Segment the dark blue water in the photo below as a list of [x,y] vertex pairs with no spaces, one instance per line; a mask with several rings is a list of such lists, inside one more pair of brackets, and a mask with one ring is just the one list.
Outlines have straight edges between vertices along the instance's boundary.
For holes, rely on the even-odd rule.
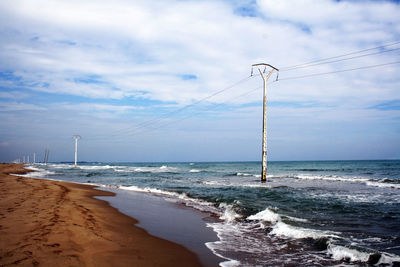
[[208,223],[218,234],[220,241],[206,244],[213,252],[227,259],[223,265],[246,266],[269,265],[290,266],[375,265],[388,266],[400,264],[400,161],[310,161],[306,162],[272,162],[268,164],[268,183],[260,183],[260,162],[208,163],[129,163],[123,164],[99,163],[81,164],[76,170],[72,164],[52,164],[34,166],[40,171],[35,174],[39,177],[117,187],[122,190],[143,191],[158,195],[213,214],[221,219],[217,222]]

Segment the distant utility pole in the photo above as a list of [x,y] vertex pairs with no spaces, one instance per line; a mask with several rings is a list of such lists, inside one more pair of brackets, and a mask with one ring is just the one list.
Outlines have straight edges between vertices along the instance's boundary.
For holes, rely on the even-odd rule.
[[37,163],[36,162],[36,154],[34,151],[33,156],[33,164]]
[[29,164],[30,163],[29,154],[27,157],[27,163]]
[[49,149],[45,149],[44,162],[45,165],[47,165],[49,154],[50,150],[49,152]]
[[23,156],[23,163],[25,163],[25,156]]
[[72,136],[75,141],[75,168],[77,168],[77,147],[78,139],[81,139],[81,136],[77,135],[73,135],[75,136]]
[[[267,170],[267,92],[266,90],[267,82],[273,72],[274,71],[275,71],[279,72],[280,71],[276,68],[268,64],[262,63],[258,63],[260,64],[254,64],[252,65],[251,74],[252,77],[253,73],[253,68],[257,68],[260,74],[260,75],[263,79],[264,84],[263,89],[263,130],[262,153],[262,167],[261,180],[262,182],[266,182]],[[267,74],[266,72],[267,68],[270,69]]]

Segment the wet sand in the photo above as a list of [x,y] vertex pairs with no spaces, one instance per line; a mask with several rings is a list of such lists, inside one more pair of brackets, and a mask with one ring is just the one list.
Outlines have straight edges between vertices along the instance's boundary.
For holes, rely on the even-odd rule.
[[197,256],[182,246],[150,235],[144,230],[133,225],[139,221],[121,213],[103,200],[92,198],[96,196],[113,196],[113,193],[93,189],[93,186],[12,176],[8,174],[22,174],[27,172],[21,164],[0,164],[0,266],[18,265],[29,266],[201,266]]

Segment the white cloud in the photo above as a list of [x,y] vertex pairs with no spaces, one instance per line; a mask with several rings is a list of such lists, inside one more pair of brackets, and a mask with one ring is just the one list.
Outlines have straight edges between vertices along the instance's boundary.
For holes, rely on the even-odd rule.
[[46,108],[36,105],[32,104],[16,102],[0,102],[0,112],[19,111],[45,111],[46,109]]
[[0,98],[11,99],[20,99],[27,98],[29,95],[25,93],[18,91],[6,91],[4,92],[0,91]]
[[86,103],[75,104],[65,103],[57,103],[52,106],[52,108],[57,109],[72,110],[80,112],[114,112],[118,113],[125,112],[133,110],[138,110],[142,109],[141,107],[122,105],[110,105],[106,104]]
[[[1,12],[10,22],[3,20],[6,29],[19,31],[20,35],[2,42],[5,49],[1,56],[8,66],[13,66],[34,90],[83,96],[93,98],[105,98],[122,99],[138,91],[147,92],[146,97],[156,100],[176,102],[186,104],[214,92],[247,75],[252,63],[264,61],[281,67],[287,65],[356,50],[393,40],[399,33],[393,25],[397,25],[399,6],[389,2],[375,3],[320,1],[256,1],[264,18],[237,16],[227,1],[172,1],[164,2],[138,1],[84,1],[6,1],[0,6]],[[313,100],[325,96],[336,102],[343,94],[334,94],[342,87],[352,88],[351,80],[361,76],[371,80],[377,77],[369,72],[358,72],[353,75],[337,75],[332,78],[316,79],[311,86],[308,79],[307,89],[300,85],[302,96]],[[104,84],[86,84],[71,82],[72,78],[93,74],[100,76]],[[391,57],[382,55],[370,60],[359,60],[353,65],[377,64]],[[292,102],[299,89],[286,89],[285,100]],[[187,81],[181,80],[181,74],[195,74],[199,79]],[[321,71],[332,71],[342,66],[324,66]],[[319,93],[321,87],[329,87],[330,93]],[[290,82],[287,87],[292,88],[300,82]],[[380,75],[384,70],[370,71]],[[49,86],[38,86],[38,81]],[[311,32],[307,32],[303,27],[309,27]],[[281,78],[290,74],[282,73]],[[350,89],[348,97],[353,96]],[[383,97],[391,98],[390,94]]]

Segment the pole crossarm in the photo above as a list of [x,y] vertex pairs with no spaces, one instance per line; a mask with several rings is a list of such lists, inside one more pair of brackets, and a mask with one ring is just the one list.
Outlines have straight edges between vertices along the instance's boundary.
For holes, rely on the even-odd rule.
[[264,66],[269,67],[277,71],[279,71],[279,69],[274,67],[275,66],[269,65],[271,64],[261,63],[256,63],[258,64],[253,64],[252,67],[260,66]]

